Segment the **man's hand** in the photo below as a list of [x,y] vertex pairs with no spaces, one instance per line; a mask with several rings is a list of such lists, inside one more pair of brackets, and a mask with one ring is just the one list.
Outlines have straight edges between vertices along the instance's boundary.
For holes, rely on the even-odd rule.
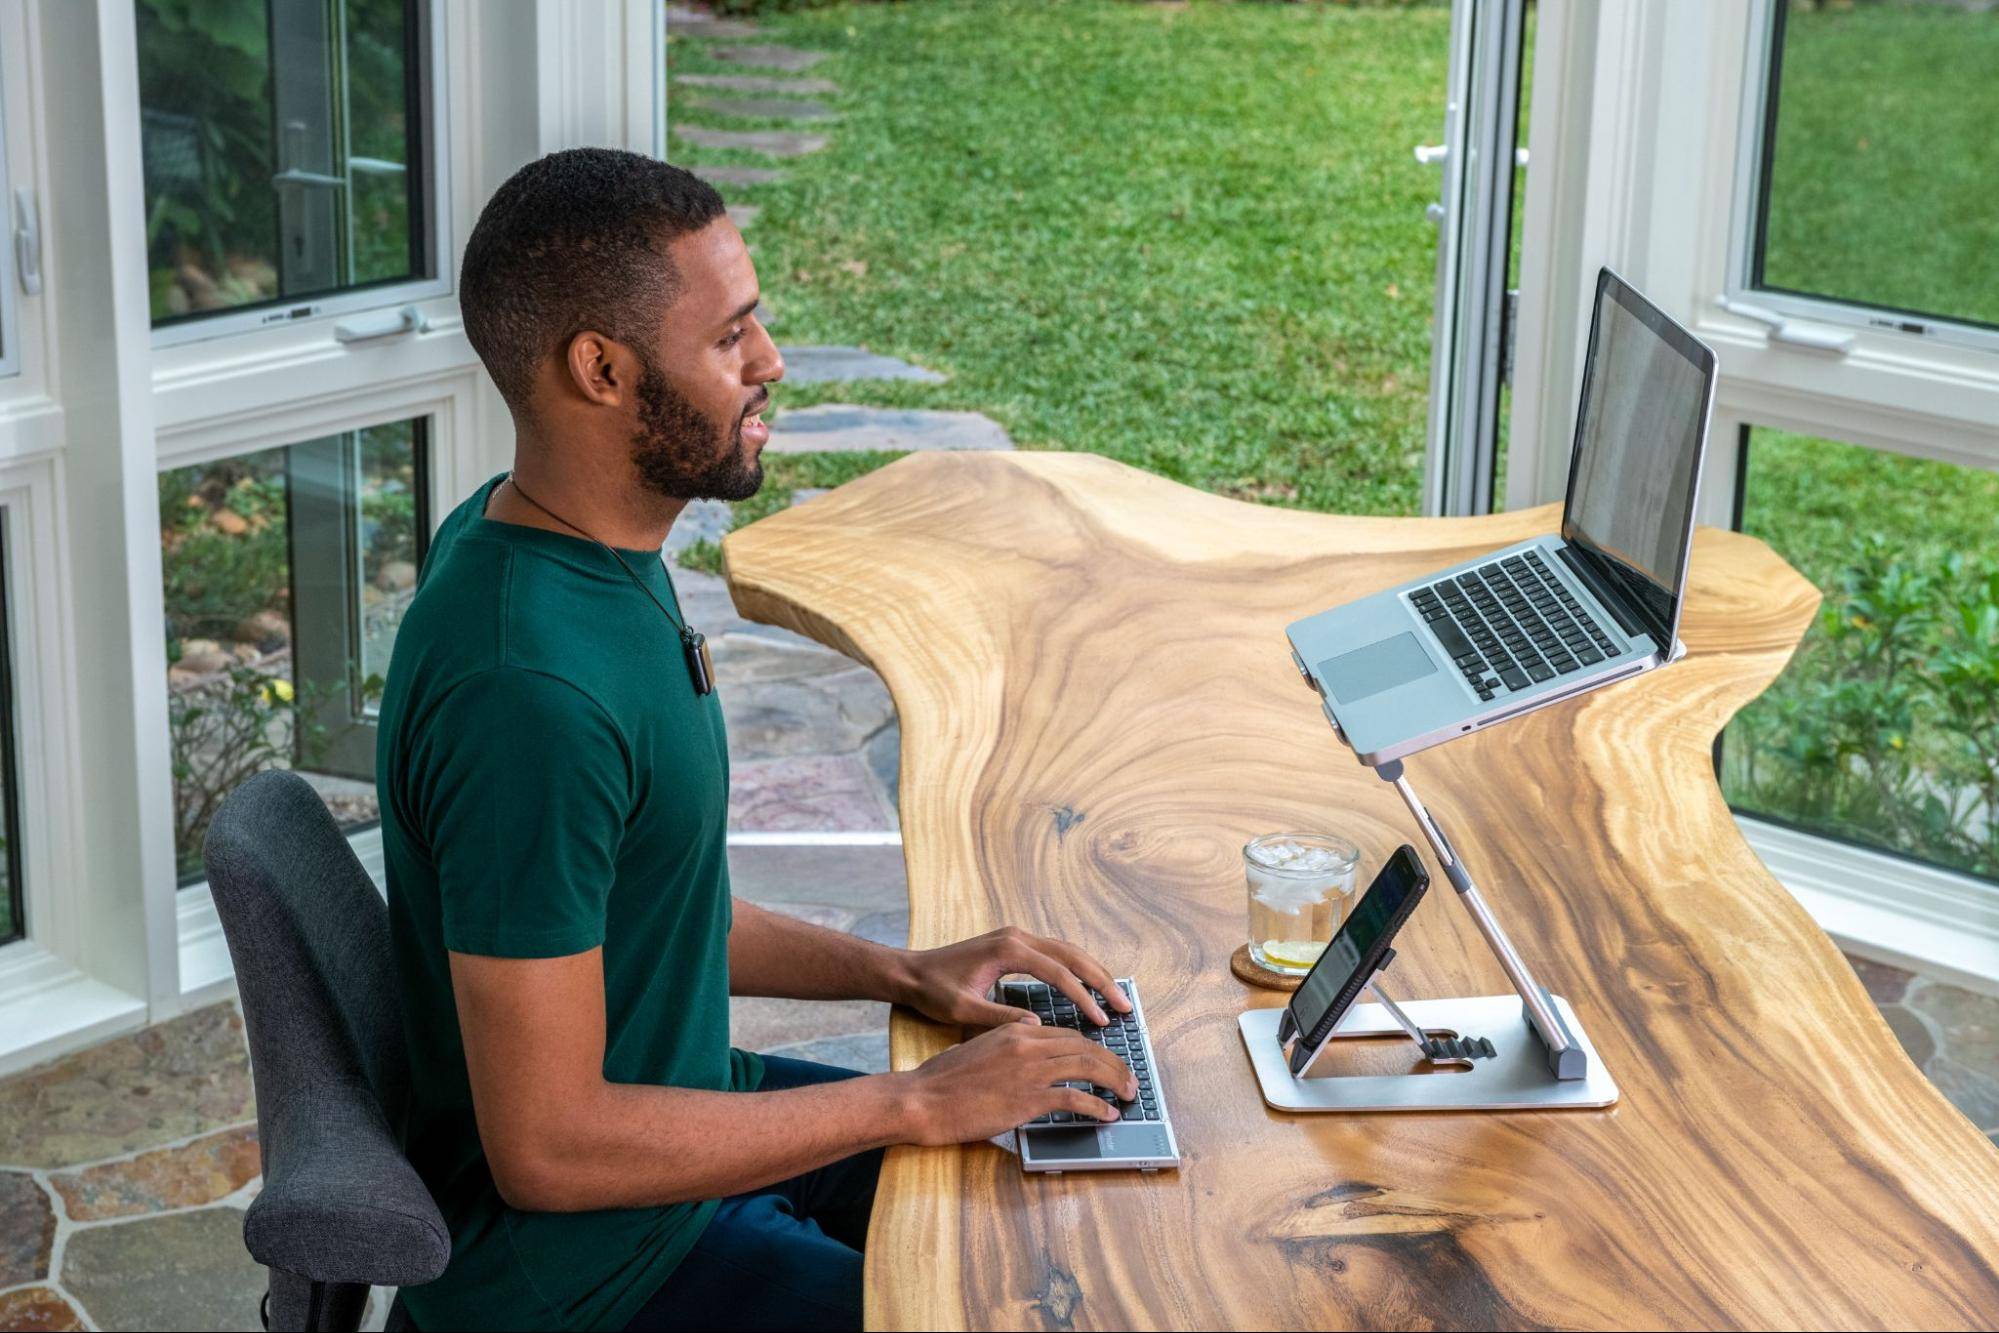
[[990,1027],[1023,1021],[1023,1010],[987,999],[998,979],[1009,974],[1027,974],[1051,985],[1070,998],[1084,1016],[1100,1027],[1110,1020],[1088,993],[1092,988],[1107,997],[1115,1010],[1129,1013],[1131,1005],[1103,965],[1076,947],[1008,927],[932,950],[910,951],[904,954],[905,977],[895,1000],[941,1022]]
[[907,1076],[912,1093],[907,1131],[910,1141],[928,1146],[973,1142],[1002,1133],[1052,1111],[1070,1111],[1102,1121],[1118,1120],[1118,1111],[1093,1093],[1059,1085],[1082,1080],[1112,1090],[1128,1103],[1137,1097],[1136,1079],[1120,1057],[1074,1032],[1018,1021],[982,1033],[935,1056]]

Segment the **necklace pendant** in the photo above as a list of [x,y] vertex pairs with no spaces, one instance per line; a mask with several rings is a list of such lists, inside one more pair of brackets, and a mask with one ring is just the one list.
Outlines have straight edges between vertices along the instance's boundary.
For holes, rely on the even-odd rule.
[[682,629],[681,637],[688,672],[697,696],[707,696],[715,691],[713,661],[705,635],[691,629]]

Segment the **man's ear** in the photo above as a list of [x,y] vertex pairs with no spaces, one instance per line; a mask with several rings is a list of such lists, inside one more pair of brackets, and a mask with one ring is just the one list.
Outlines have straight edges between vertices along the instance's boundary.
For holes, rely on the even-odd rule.
[[565,368],[571,384],[586,400],[596,405],[614,407],[621,405],[637,379],[637,360],[626,346],[595,331],[586,330],[573,335],[565,350]]

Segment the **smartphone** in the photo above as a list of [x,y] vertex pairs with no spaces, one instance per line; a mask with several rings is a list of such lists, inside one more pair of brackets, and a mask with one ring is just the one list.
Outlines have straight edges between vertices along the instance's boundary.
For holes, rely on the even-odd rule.
[[1430,885],[1430,876],[1413,848],[1405,843],[1390,857],[1292,997],[1278,1030],[1279,1045],[1296,1036],[1287,1061],[1294,1077],[1301,1075],[1317,1058],[1335,1028],[1370,979],[1393,957],[1391,942]]

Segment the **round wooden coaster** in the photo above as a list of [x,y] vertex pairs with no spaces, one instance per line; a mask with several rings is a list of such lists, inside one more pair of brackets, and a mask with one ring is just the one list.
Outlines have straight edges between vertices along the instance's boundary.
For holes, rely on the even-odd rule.
[[1246,942],[1234,951],[1230,959],[1231,970],[1239,980],[1256,987],[1282,991],[1296,991],[1303,978],[1280,975],[1265,969],[1251,958]]

